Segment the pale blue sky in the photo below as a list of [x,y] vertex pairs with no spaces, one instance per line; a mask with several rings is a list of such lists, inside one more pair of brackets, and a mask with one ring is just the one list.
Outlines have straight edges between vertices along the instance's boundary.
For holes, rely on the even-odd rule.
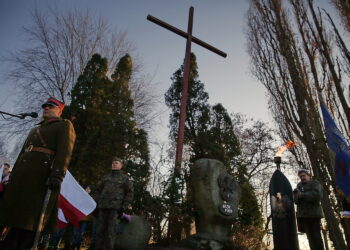
[[[194,18],[193,35],[226,52],[229,56],[225,59],[195,44],[192,45],[192,50],[197,56],[200,80],[204,83],[210,97],[209,101],[213,104],[219,102],[223,103],[229,112],[240,112],[257,119],[270,121],[264,87],[251,76],[249,68],[249,58],[246,52],[245,30],[245,14],[248,8],[248,1],[243,0],[130,0],[33,0],[0,0],[0,53],[21,48],[26,45],[21,28],[31,23],[30,12],[36,6],[43,11],[50,4],[54,3],[62,9],[76,8],[83,10],[89,9],[93,13],[103,15],[115,29],[127,30],[129,40],[135,44],[146,70],[155,76],[154,82],[158,83],[158,91],[163,94],[171,84],[170,78],[174,72],[182,63],[185,51],[185,39],[153,23],[146,20],[146,16],[150,14],[183,30],[187,29],[188,12],[190,6],[194,6]],[[11,83],[6,83],[1,79],[4,73],[0,72],[0,99],[4,100],[16,91],[8,89]],[[11,111],[11,106],[4,104],[0,101],[0,110]],[[0,71],[4,69],[5,65],[0,61]],[[319,0],[323,5],[329,0]],[[164,125],[168,121],[165,116]]]
[[[205,83],[205,87],[209,94],[211,104],[221,102],[229,112],[240,112],[256,119],[267,121],[271,120],[267,107],[267,101],[264,88],[251,75],[249,68],[249,58],[246,52],[246,44],[244,31],[245,27],[245,14],[248,8],[248,1],[244,0],[55,0],[0,0],[0,53],[22,48],[26,43],[23,38],[20,28],[31,23],[29,11],[37,5],[39,9],[45,9],[48,4],[55,2],[62,9],[76,8],[84,10],[89,9],[94,13],[103,15],[115,28],[128,31],[129,40],[134,42],[148,72],[155,75],[154,81],[158,83],[158,91],[163,94],[171,84],[170,78],[183,61],[185,50],[185,39],[157,25],[146,20],[146,16],[150,14],[183,30],[187,29],[188,12],[190,6],[194,6],[194,18],[193,35],[226,52],[229,56],[225,59],[195,44],[192,45],[192,50],[197,56],[200,80]],[[15,90],[10,91],[9,84],[3,83],[1,71],[5,65],[0,61],[0,110],[11,111],[11,106],[2,103],[10,94],[15,94]],[[159,136],[162,140],[166,139],[168,118],[166,113],[163,118],[164,126],[156,131],[162,131]],[[318,0],[314,1],[326,7],[329,0]]]
[[[146,16],[150,14],[171,24],[183,30],[187,29],[188,10],[190,6],[194,6],[194,19],[193,34],[199,38],[219,48],[227,53],[229,57],[225,59],[193,43],[192,50],[197,56],[200,78],[204,83],[209,94],[211,103],[222,102],[229,112],[242,112],[267,121],[267,111],[263,88],[249,76],[248,59],[245,50],[245,38],[243,33],[244,25],[244,16],[249,4],[244,0],[225,0],[215,1],[201,0],[191,1],[179,0],[175,1],[167,0],[111,0],[107,1],[85,0],[62,0],[55,3],[61,8],[68,8],[89,9],[94,13],[103,15],[115,28],[128,31],[129,40],[134,42],[146,68],[151,74],[155,74],[155,82],[159,83],[159,92],[164,93],[171,83],[170,78],[175,70],[180,66],[183,60],[185,49],[185,39],[146,20]],[[31,20],[29,12],[36,5],[41,9],[45,8],[50,1],[44,0],[0,0],[0,52],[22,48],[26,43],[23,39],[21,27],[30,24]],[[7,89],[1,84],[1,97],[7,96]],[[0,68],[5,67],[0,63]]]

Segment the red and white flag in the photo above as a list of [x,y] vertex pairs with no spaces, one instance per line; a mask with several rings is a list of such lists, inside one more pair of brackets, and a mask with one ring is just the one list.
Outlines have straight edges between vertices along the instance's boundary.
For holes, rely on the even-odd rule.
[[74,227],[78,227],[81,220],[92,212],[96,207],[96,203],[90,195],[82,188],[68,170],[62,183],[61,188],[59,199],[58,223],[58,227],[61,228],[67,225],[69,221]]
[[66,219],[61,208],[58,208],[58,213],[57,228],[61,229],[62,228],[66,227],[69,222]]

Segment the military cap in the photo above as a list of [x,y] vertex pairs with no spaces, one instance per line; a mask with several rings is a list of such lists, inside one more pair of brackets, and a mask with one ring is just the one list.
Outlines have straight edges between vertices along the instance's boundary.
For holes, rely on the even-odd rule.
[[48,105],[53,106],[59,107],[59,108],[62,112],[64,108],[64,104],[65,103],[61,102],[55,98],[54,97],[50,97],[43,105],[42,103],[42,108],[43,108]]

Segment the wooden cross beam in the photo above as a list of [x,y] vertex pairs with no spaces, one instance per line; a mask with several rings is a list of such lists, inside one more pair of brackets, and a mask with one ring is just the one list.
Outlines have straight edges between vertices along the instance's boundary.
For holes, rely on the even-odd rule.
[[216,48],[193,36],[192,37],[193,18],[194,8],[190,6],[189,12],[189,16],[187,33],[173,26],[154,17],[150,15],[147,16],[147,20],[151,21],[179,35],[187,39],[186,47],[184,68],[183,81],[183,86],[181,94],[181,102],[179,123],[177,143],[175,165],[175,170],[180,173],[182,159],[183,145],[184,137],[184,133],[186,114],[188,94],[188,86],[190,67],[190,63],[191,43],[193,42],[221,56],[225,58],[228,55],[224,52]]

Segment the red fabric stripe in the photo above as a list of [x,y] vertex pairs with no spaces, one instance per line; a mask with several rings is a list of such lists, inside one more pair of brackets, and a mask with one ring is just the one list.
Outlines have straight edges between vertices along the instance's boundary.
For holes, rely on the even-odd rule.
[[57,228],[60,229],[65,228],[67,225],[68,224],[58,219],[57,220]]
[[63,195],[59,195],[59,208],[61,208],[65,217],[67,220],[68,221],[73,224],[74,227],[78,228],[80,222],[86,215],[84,214],[70,203]]
[[46,101],[49,102],[51,102],[56,103],[61,110],[63,110],[64,106],[65,105],[56,99],[54,98],[50,98]]

